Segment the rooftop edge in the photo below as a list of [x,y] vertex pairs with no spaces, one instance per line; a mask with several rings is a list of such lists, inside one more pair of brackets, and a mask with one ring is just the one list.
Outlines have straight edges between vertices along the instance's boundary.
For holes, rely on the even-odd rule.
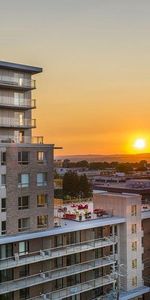
[[28,65],[21,64],[9,62],[4,61],[0,61],[0,68],[2,68],[8,70],[13,70],[22,71],[33,74],[41,73],[44,70],[40,67],[36,67]]

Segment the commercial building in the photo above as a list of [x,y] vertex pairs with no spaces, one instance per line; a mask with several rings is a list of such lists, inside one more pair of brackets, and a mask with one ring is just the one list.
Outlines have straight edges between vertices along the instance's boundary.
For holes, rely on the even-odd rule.
[[121,177],[119,180],[116,176],[116,179],[109,177],[111,178],[103,178],[102,176],[101,180],[97,179],[99,180],[96,179],[93,184],[94,189],[106,191],[116,193],[131,193],[135,194],[136,193],[141,195],[142,197],[142,203],[145,204],[150,204],[150,180],[148,179],[127,179],[122,181]]

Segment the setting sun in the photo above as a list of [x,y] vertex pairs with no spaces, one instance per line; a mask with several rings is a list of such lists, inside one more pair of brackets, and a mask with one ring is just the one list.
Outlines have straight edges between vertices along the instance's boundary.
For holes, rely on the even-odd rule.
[[146,147],[146,143],[144,139],[140,138],[139,138],[135,140],[134,144],[134,148],[141,150],[145,148]]

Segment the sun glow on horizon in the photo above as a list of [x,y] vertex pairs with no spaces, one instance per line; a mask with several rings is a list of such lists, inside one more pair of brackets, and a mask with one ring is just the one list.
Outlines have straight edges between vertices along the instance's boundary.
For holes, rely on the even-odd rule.
[[135,149],[140,150],[144,150],[146,147],[146,142],[144,138],[139,138],[137,139],[136,139],[133,145]]
[[149,133],[145,132],[139,132],[131,134],[130,134],[126,141],[126,147],[125,145],[126,153],[131,154],[139,154],[150,153],[150,138]]

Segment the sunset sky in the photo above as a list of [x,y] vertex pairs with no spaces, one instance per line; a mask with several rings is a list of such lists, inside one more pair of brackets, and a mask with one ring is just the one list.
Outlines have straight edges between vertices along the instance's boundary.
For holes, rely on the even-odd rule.
[[38,109],[33,113],[37,120],[38,129],[34,130],[34,135],[45,135],[45,142],[54,143],[65,148],[55,153],[60,155],[73,154],[98,154],[137,153],[141,151],[133,147],[136,138],[144,138],[146,145],[142,151],[150,152],[150,0],[40,0],[0,0],[0,60],[10,61],[43,67],[43,74],[36,75],[37,83],[37,89],[32,97],[37,99]]

